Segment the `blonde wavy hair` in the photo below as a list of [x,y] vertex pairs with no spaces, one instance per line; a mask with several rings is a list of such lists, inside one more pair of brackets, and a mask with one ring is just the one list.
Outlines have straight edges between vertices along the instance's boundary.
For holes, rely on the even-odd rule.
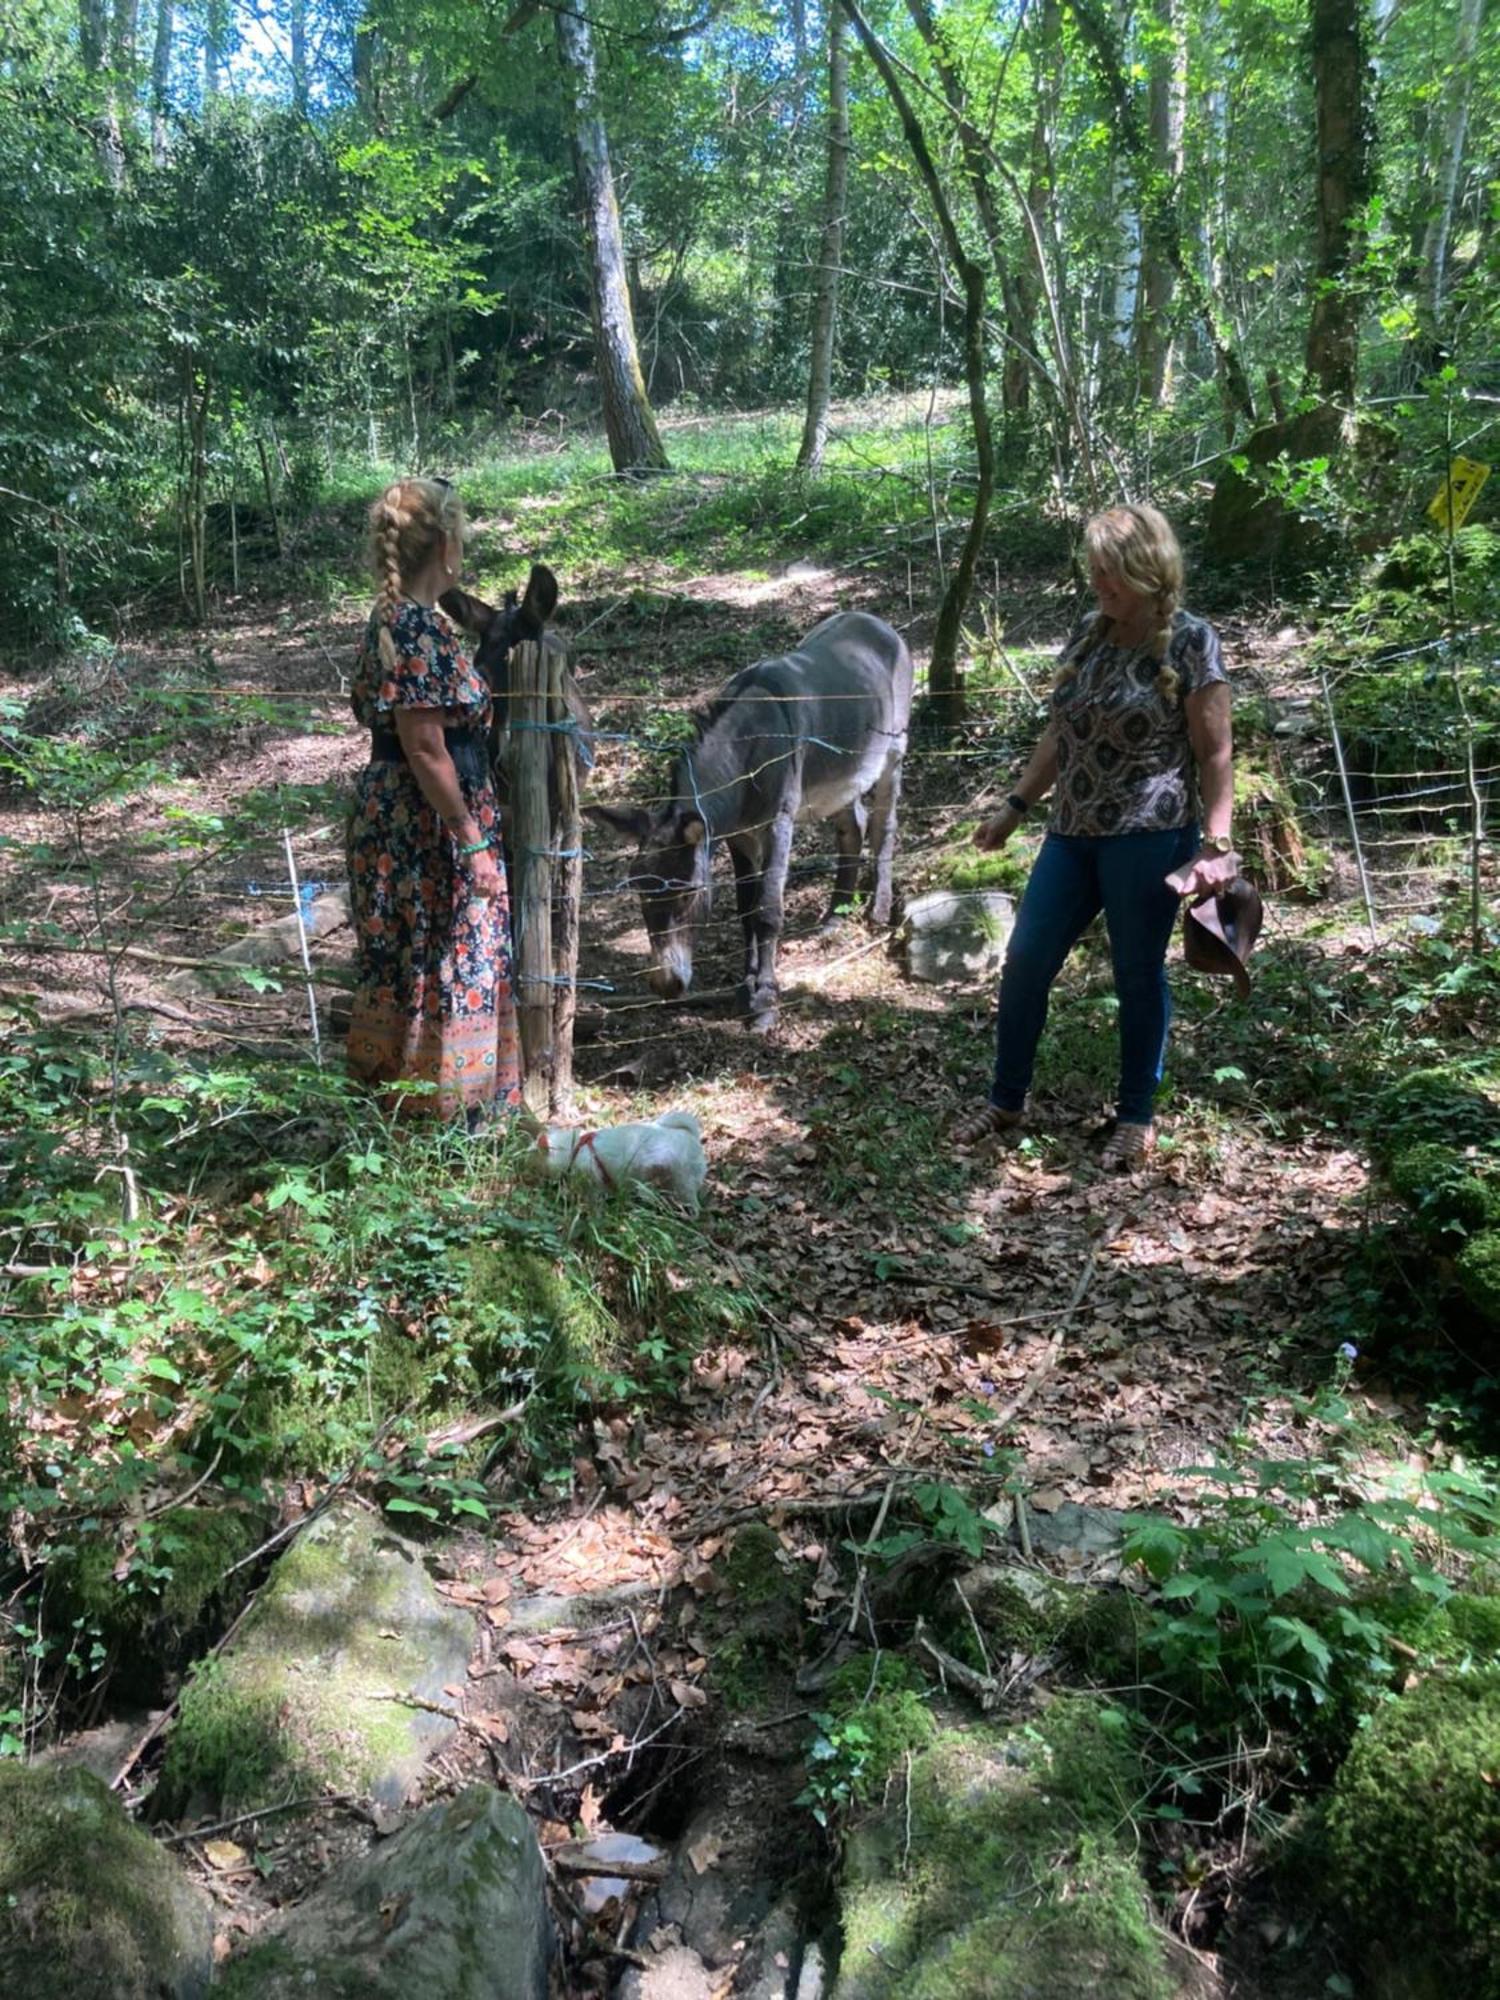
[[[1084,545],[1087,558],[1119,578],[1130,589],[1151,602],[1157,621],[1147,645],[1160,662],[1156,690],[1168,702],[1176,699],[1180,679],[1170,664],[1170,642],[1175,615],[1183,599],[1184,567],[1180,545],[1169,522],[1155,507],[1142,503],[1112,508],[1093,517],[1084,527]],[[1102,635],[1110,620],[1097,610],[1084,626],[1061,662],[1057,680],[1059,687],[1073,678],[1083,657]]]
[[465,525],[462,504],[455,488],[445,480],[411,477],[392,482],[369,509],[370,559],[378,587],[376,609],[381,625],[379,644],[382,661],[389,673],[397,664],[390,628],[408,580],[419,574],[444,540],[461,541]]

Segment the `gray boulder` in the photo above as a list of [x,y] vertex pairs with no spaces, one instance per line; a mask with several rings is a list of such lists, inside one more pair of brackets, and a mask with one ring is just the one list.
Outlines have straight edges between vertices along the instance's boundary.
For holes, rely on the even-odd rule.
[[429,1758],[455,1734],[456,1722],[420,1703],[453,1708],[444,1686],[465,1681],[474,1632],[471,1616],[439,1597],[417,1550],[363,1508],[348,1504],[331,1509],[282,1555],[245,1627],[222,1656],[197,1671],[183,1693],[164,1768],[161,1797],[167,1810],[180,1813],[196,1805],[230,1814],[325,1790],[354,1793],[389,1808],[405,1803]]
[[83,1768],[29,1768],[0,1763],[0,1990],[7,2000],[197,2000],[208,1991],[211,1976],[213,1925],[207,1896],[187,1879],[169,1853],[133,1824],[103,1782]]
[[960,891],[942,890],[920,897],[905,905],[904,928],[907,971],[912,978],[929,983],[958,983],[993,975],[999,969],[1014,922],[1013,898],[999,891]]
[[259,927],[227,947],[218,956],[229,962],[260,966],[268,966],[300,960],[303,931],[310,943],[327,936],[351,922],[350,894],[347,887],[338,887],[314,899],[303,912],[300,926],[297,912],[293,911]]
[[526,1813],[513,1798],[484,1786],[475,1786],[423,1812],[390,1840],[337,1872],[246,1955],[230,1964],[215,1991],[227,2000],[464,2000],[547,2000],[552,1941],[541,1852]]

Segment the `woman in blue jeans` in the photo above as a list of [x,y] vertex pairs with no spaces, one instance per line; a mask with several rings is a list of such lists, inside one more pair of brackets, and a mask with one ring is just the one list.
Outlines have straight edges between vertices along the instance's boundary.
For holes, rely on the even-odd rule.
[[1042,796],[1053,793],[1049,827],[1023,897],[1005,960],[999,995],[996,1065],[988,1101],[957,1120],[953,1135],[959,1145],[974,1145],[1021,1124],[1052,985],[1074,945],[1102,909],[1107,924],[1119,1010],[1121,1057],[1117,1115],[1103,1155],[1110,1167],[1132,1168],[1143,1163],[1154,1143],[1153,1100],[1161,1075],[1170,1015],[1165,959],[1180,901],[1229,883],[1238,871],[1230,834],[1233,786],[1229,688],[1214,627],[1180,609],[1184,567],[1175,534],[1155,507],[1135,505],[1111,509],[1087,523],[1085,545],[1097,608],[1075,629],[1062,656],[1046,729],[1001,810],[976,830],[976,845],[999,850]]

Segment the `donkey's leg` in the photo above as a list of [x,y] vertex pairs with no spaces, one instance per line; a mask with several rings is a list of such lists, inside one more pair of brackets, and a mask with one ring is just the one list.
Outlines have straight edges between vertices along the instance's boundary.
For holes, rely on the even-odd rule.
[[762,866],[757,856],[731,840],[729,844],[734,871],[737,910],[742,926],[744,945],[744,973],[739,999],[741,1011],[748,1014],[751,1010],[751,999],[756,989],[760,954],[760,941],[758,924],[763,882]]
[[900,757],[894,757],[873,788],[870,797],[869,828],[869,849],[872,881],[871,920],[878,926],[890,925],[892,910],[892,869],[897,829],[897,811],[901,789],[902,765]]
[[763,1032],[774,1026],[776,1015],[776,965],[778,945],[784,921],[784,893],[796,816],[796,798],[784,799],[770,825],[755,925],[758,942],[758,955],[749,1003],[752,1029]]
[[830,907],[822,925],[825,931],[836,928],[841,918],[849,912],[857,893],[860,861],[867,816],[864,800],[857,800],[832,816],[837,852],[835,880]]

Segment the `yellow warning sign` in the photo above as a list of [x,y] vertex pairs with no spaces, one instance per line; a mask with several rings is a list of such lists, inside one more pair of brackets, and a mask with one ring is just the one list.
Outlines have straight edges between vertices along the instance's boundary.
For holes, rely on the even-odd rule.
[[1451,461],[1448,477],[1426,510],[1444,532],[1456,532],[1464,523],[1491,470],[1488,464],[1458,456]]

